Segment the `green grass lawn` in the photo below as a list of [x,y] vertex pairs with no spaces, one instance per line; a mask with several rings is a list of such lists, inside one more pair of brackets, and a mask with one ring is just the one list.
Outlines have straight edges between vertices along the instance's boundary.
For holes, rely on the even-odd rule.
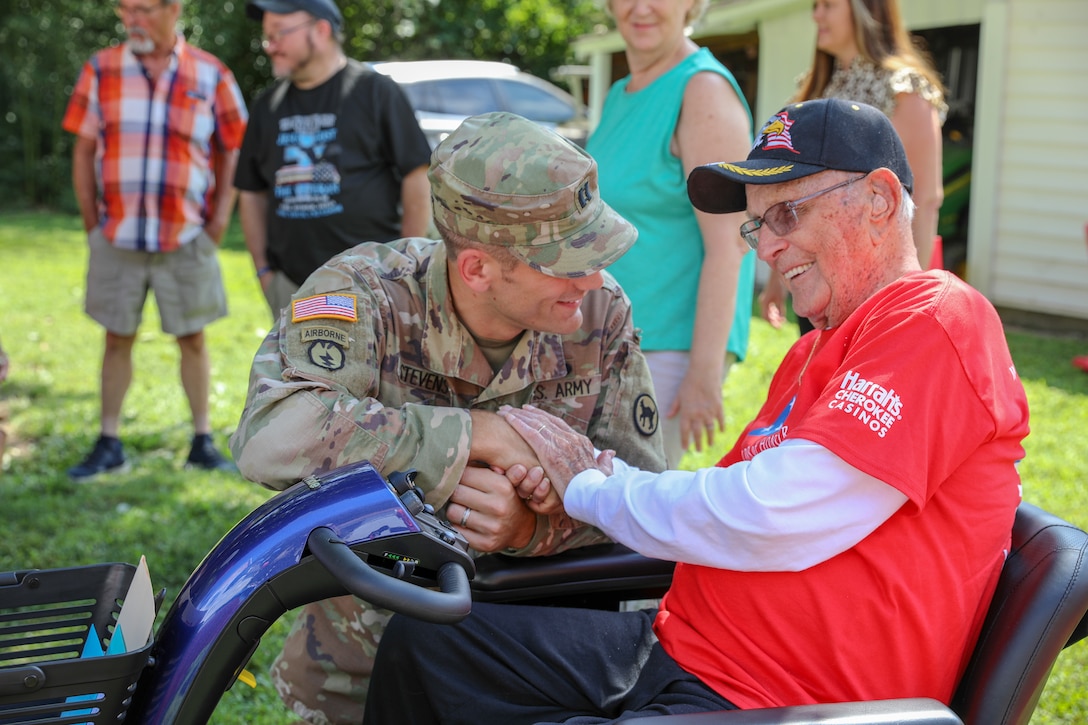
[[[157,310],[149,303],[136,350],[134,382],[125,403],[121,435],[133,464],[131,471],[95,483],[73,484],[64,473],[88,451],[98,432],[98,379],[102,347],[102,331],[81,312],[87,247],[77,218],[33,213],[0,216],[0,297],[4,302],[0,336],[12,362],[11,377],[0,388],[0,419],[10,438],[0,477],[4,516],[0,529],[0,570],[66,567],[108,561],[134,562],[146,554],[156,589],[166,587],[168,607],[189,574],[224,533],[272,494],[228,473],[183,471],[191,428],[178,377],[176,344],[158,330]],[[1051,338],[1010,329],[1008,338],[1032,407],[1032,430],[1021,469],[1025,498],[1088,528],[1088,506],[1081,491],[1088,474],[1084,443],[1088,420],[1088,376],[1069,365],[1071,356],[1088,352],[1087,341]],[[269,325],[269,318],[236,224],[220,251],[231,315],[206,329],[213,369],[212,420],[217,443],[224,447],[243,406],[250,360]],[[755,319],[749,359],[732,370],[724,391],[729,425],[711,452],[686,456],[684,467],[712,464],[758,407],[775,367],[796,336],[795,326],[777,331]],[[291,620],[284,618],[269,631],[249,667],[258,680],[255,690],[239,683],[225,694],[211,723],[278,725],[294,722],[282,708],[266,673]],[[1080,723],[1088,721],[1088,645],[1082,644],[1062,654],[1032,723]]]

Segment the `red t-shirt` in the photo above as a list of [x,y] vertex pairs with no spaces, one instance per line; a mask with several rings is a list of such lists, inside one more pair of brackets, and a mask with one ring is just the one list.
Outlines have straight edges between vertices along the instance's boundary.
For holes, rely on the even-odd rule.
[[791,348],[771,384],[766,404],[719,466],[749,459],[791,437],[821,444],[853,466],[899,489],[910,500],[885,523],[851,549],[802,572],[741,572],[680,564],[664,601],[654,626],[664,647],[682,666],[741,708],[907,697],[932,697],[947,704],[976,640],[1007,551],[1020,489],[1015,463],[1023,457],[1022,439],[1028,434],[1028,402],[1010,357],[1000,320],[990,303],[974,289],[944,271],[910,274],[872,296],[838,328],[808,333]]

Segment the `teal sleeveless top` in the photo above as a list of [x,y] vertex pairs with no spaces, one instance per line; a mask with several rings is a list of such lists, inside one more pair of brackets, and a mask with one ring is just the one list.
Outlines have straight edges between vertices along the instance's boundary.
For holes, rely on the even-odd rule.
[[[698,72],[716,72],[727,79],[748,109],[734,76],[704,47],[636,93],[626,93],[629,76],[615,83],[607,95],[600,123],[587,142],[587,150],[598,161],[601,198],[636,226],[640,235],[631,250],[608,268],[632,301],[634,324],[642,330],[642,350],[691,350],[700,269],[704,258],[702,237],[686,189],[686,179],[681,161],[668,150],[676,128],[685,88],[690,78]],[[727,349],[742,360],[746,354],[751,320],[756,257],[751,251],[742,258],[736,305]]]

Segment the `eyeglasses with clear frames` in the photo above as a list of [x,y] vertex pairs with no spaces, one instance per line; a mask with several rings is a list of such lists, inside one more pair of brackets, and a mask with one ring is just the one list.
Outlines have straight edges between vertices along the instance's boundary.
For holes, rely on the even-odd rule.
[[115,13],[120,19],[129,16],[142,20],[146,19],[163,7],[165,3],[159,3],[151,6],[129,6],[118,4],[113,8]]
[[302,23],[268,34],[262,35],[261,48],[267,50],[272,44],[278,44],[288,35],[302,28],[315,24],[318,21],[314,17]]
[[757,250],[759,243],[758,231],[765,223],[775,235],[782,236],[788,234],[796,228],[798,221],[796,210],[802,205],[820,196],[835,190],[849,185],[868,176],[863,174],[818,191],[796,200],[780,202],[767,209],[763,216],[748,221],[741,225],[740,232],[744,240],[752,250]]

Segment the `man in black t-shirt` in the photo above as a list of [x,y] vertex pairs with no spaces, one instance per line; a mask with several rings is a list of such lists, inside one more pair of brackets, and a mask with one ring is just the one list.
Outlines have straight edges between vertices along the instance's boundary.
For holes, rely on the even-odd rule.
[[263,46],[278,82],[254,102],[233,185],[240,191],[239,210],[246,244],[252,256],[258,278],[275,320],[303,280],[334,254],[366,241],[384,242],[426,234],[431,220],[429,186],[426,174],[430,158],[430,147],[404,94],[394,81],[347,57],[342,51],[342,15],[332,0],[248,0],[247,15],[263,24]]

